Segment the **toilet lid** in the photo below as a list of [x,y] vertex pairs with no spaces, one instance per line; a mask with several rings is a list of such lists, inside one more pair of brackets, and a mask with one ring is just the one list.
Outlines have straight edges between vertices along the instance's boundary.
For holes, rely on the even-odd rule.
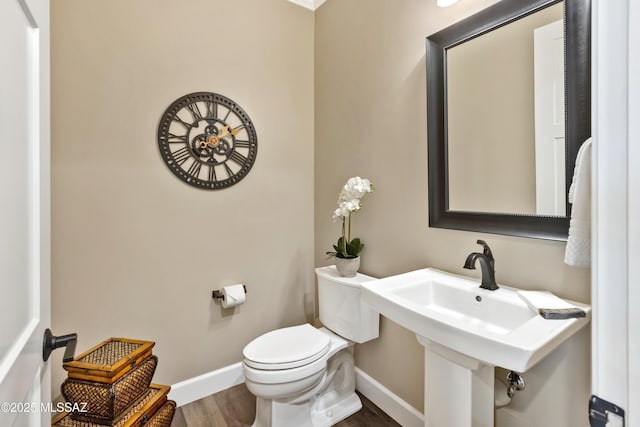
[[269,332],[253,340],[244,348],[243,353],[246,363],[254,368],[271,370],[282,369],[289,369],[309,364],[325,355],[329,350],[331,338],[309,324],[298,326],[284,328]]

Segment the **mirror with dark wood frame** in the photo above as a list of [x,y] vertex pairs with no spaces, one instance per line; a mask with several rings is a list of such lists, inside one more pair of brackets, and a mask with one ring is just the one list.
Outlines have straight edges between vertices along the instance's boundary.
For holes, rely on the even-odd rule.
[[[536,0],[524,2],[520,0],[502,0],[502,1],[428,37],[426,45],[427,77],[429,181],[429,226],[435,227],[556,240],[566,240],[569,226],[570,205],[565,200],[572,179],[577,152],[580,146],[590,135],[591,96],[590,67],[590,0]],[[480,204],[478,209],[459,204],[460,197],[454,197],[453,189],[465,184],[460,178],[454,183],[449,174],[462,151],[449,146],[454,135],[466,134],[457,131],[462,125],[472,129],[465,135],[473,135],[475,124],[466,123],[451,112],[454,92],[456,105],[465,105],[472,116],[478,100],[463,98],[472,91],[450,86],[457,81],[453,79],[454,54],[484,35],[503,30],[550,8],[563,6],[564,36],[564,115],[564,151],[560,157],[563,161],[560,195],[562,206],[556,212],[518,210],[488,209],[492,202]],[[478,161],[467,179],[471,182],[483,168],[490,171],[493,166],[475,155],[467,153],[469,158],[460,164]],[[505,174],[504,180],[514,180],[516,176]],[[481,144],[481,139],[475,138],[469,144]],[[496,157],[496,148],[485,149]],[[511,164],[511,174],[520,168]],[[473,148],[482,151],[485,147],[480,145]],[[480,194],[476,198],[481,200],[487,196]],[[468,73],[474,73],[474,68],[470,67]],[[488,194],[495,190],[489,187]],[[530,158],[531,165],[536,159]],[[503,158],[501,162],[509,162]]]

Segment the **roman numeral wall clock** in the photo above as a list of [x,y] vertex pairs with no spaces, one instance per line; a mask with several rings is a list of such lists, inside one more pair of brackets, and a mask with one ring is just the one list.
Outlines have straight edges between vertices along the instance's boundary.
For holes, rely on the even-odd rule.
[[182,96],[171,104],[162,116],[158,130],[158,145],[164,162],[175,175],[186,183],[199,188],[213,190],[225,188],[234,185],[246,176],[254,164],[257,153],[257,135],[252,122],[246,112],[232,100],[222,95],[209,92],[197,92]]

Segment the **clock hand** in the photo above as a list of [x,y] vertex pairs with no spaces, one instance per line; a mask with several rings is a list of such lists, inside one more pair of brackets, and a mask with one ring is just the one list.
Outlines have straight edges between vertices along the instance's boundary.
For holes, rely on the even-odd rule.
[[237,128],[230,131],[228,131],[229,127],[229,125],[225,126],[221,129],[221,135],[211,135],[206,142],[209,146],[213,147],[217,146],[221,139],[225,138],[229,136],[233,136],[237,135],[240,131],[241,129]]
[[219,139],[224,138],[229,136],[233,136],[237,135],[240,131],[242,129],[233,129],[226,134],[218,137]]

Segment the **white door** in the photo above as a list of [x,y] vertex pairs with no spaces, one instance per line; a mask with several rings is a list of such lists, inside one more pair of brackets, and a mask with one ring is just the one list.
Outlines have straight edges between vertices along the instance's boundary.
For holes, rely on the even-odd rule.
[[534,68],[535,150],[536,180],[536,214],[541,215],[566,216],[565,159],[565,122],[564,73],[564,29],[562,19],[534,29]]
[[50,321],[50,241],[49,66],[49,0],[0,0],[0,304],[0,427],[49,426],[51,414],[43,411],[50,402],[50,389],[49,370],[42,357],[43,334]]
[[[640,113],[640,29],[637,24],[640,19],[640,3],[636,0],[595,0],[593,6],[593,79],[593,181],[593,212],[592,321],[592,393],[601,399],[614,405],[612,409],[621,408],[625,413],[625,426],[640,427],[640,296],[640,124],[638,120]],[[607,426],[623,426],[621,418],[611,411],[605,414],[608,420]]]

